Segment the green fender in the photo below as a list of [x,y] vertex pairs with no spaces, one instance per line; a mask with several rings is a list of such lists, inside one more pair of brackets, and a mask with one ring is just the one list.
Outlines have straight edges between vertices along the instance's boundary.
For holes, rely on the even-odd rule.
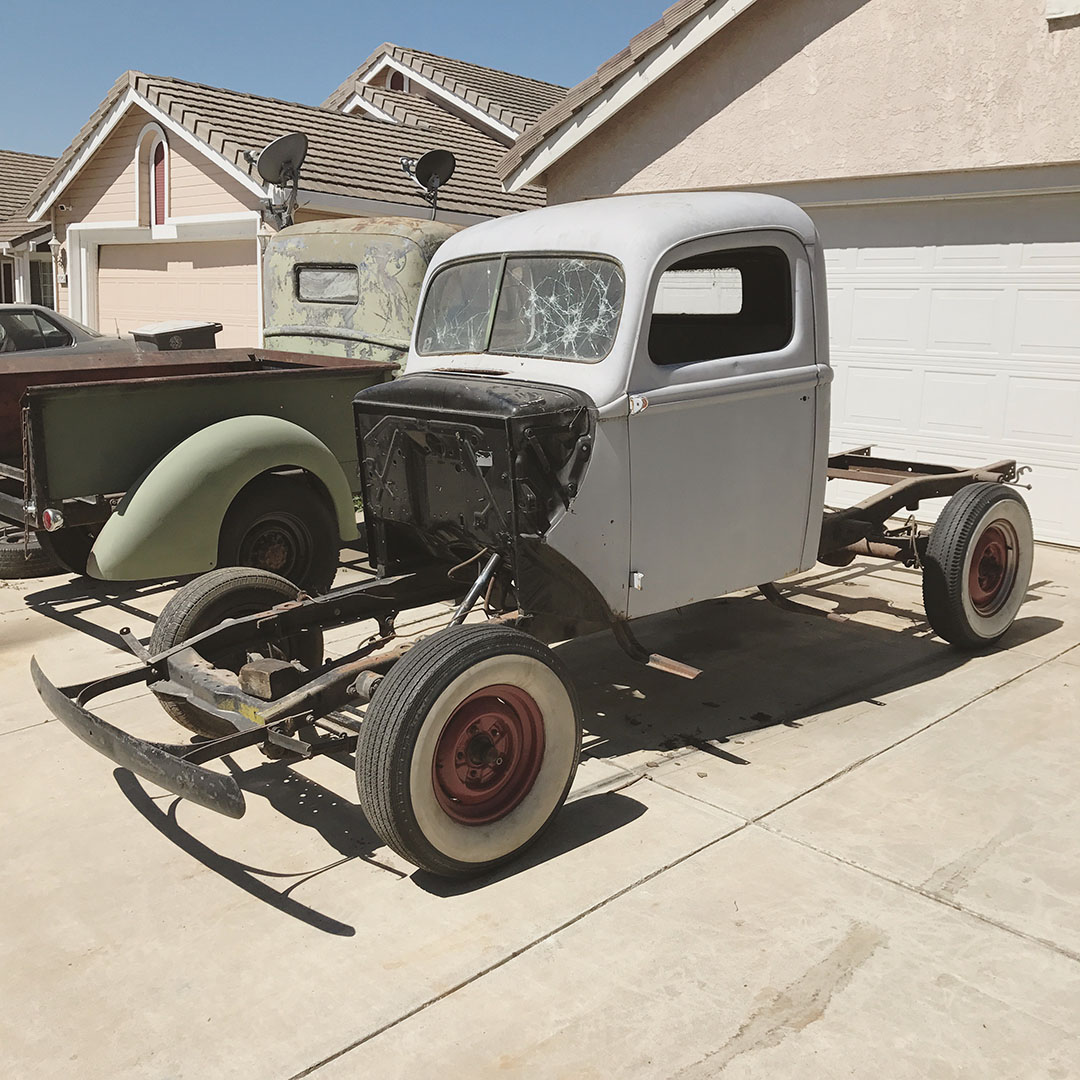
[[342,541],[357,537],[352,489],[341,464],[323,442],[306,429],[282,418],[253,414],[220,421],[192,435],[165,455],[131,487],[96,539],[88,560],[87,573],[97,579],[126,581],[201,573],[216,567],[221,522],[234,498],[248,482],[271,468],[301,468],[318,478],[332,498]]

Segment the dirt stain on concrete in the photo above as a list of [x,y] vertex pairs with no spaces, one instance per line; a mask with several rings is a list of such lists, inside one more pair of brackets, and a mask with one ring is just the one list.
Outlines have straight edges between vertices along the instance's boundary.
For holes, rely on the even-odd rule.
[[926,892],[954,899],[967,886],[978,871],[997,854],[1002,847],[1031,830],[1031,825],[1026,821],[1015,819],[985,843],[966,852],[956,859],[935,871],[921,886]]
[[854,923],[840,942],[821,960],[785,989],[775,992],[748,1017],[738,1030],[723,1046],[676,1074],[679,1080],[701,1080],[718,1075],[736,1058],[753,1050],[767,1049],[779,1045],[788,1035],[799,1032],[823,1017],[834,995],[845,987],[857,971],[887,939],[882,929],[863,923]]

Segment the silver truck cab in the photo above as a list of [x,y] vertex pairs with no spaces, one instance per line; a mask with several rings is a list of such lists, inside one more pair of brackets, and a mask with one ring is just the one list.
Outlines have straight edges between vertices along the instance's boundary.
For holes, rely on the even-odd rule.
[[816,561],[826,469],[831,371],[828,361],[825,296],[813,283],[824,281],[820,243],[810,217],[788,201],[760,194],[697,192],[616,197],[538,210],[477,225],[446,241],[431,263],[406,369],[405,381],[427,374],[520,381],[579,391],[595,409],[595,433],[576,497],[559,506],[544,540],[599,590],[611,616],[634,618],[809,569]]

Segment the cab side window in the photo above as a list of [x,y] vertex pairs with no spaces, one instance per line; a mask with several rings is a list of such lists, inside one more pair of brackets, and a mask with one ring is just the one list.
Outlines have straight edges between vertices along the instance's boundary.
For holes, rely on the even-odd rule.
[[649,333],[649,355],[655,364],[666,366],[776,351],[785,347],[793,335],[792,267],[787,255],[776,247],[756,247],[705,253],[679,261],[661,275],[656,292]]

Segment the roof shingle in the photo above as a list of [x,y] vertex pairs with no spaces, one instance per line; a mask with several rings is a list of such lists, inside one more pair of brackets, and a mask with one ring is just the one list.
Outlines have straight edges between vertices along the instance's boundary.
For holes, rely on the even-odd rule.
[[43,230],[47,225],[27,222],[25,215],[28,200],[38,185],[57,159],[50,157],[4,150],[0,150],[0,241],[16,242],[23,237]]

